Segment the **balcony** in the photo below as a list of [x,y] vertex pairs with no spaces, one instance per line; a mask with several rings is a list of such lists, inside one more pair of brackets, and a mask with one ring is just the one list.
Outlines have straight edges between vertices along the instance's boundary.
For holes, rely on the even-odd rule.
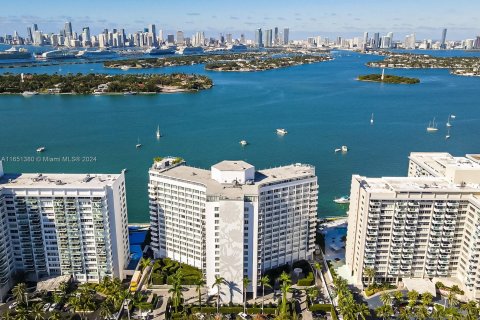
[[378,232],[376,231],[367,231],[367,236],[372,237],[376,237],[378,236]]

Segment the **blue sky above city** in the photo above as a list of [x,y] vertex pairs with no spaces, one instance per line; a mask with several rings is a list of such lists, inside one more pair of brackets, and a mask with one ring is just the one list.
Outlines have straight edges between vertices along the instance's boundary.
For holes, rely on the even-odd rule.
[[24,35],[27,27],[36,22],[42,32],[58,32],[67,20],[72,22],[74,30],[78,32],[85,26],[89,26],[94,33],[106,28],[125,28],[127,33],[141,30],[149,24],[154,23],[167,34],[182,29],[187,35],[197,31],[204,31],[207,36],[216,36],[220,33],[232,33],[236,38],[242,33],[251,38],[256,28],[290,27],[292,40],[316,35],[332,37],[337,36],[352,37],[361,35],[364,31],[385,33],[392,30],[395,39],[403,39],[405,34],[416,32],[418,38],[440,39],[442,27],[448,28],[448,39],[472,38],[480,33],[478,14],[480,10],[480,1],[468,0],[404,0],[400,1],[378,0],[330,0],[262,1],[244,0],[240,1],[196,0],[173,1],[151,0],[93,0],[73,1],[41,0],[43,1],[18,0],[14,1],[0,0],[0,34],[12,34],[15,30]]

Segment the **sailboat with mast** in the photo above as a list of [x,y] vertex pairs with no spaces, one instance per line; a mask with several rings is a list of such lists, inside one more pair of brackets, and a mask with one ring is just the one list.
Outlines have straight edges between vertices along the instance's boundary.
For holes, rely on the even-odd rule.
[[374,123],[374,114],[372,113],[371,115],[370,124],[373,125]]
[[450,121],[452,118],[452,116],[451,113],[448,117],[446,125],[447,127],[451,127],[452,125]]
[[156,137],[158,140],[161,136],[161,133],[159,128],[159,124],[157,127],[156,133]]
[[430,122],[426,130],[428,131],[426,132],[434,132],[438,131],[437,125],[435,121],[435,118],[432,119],[434,120]]

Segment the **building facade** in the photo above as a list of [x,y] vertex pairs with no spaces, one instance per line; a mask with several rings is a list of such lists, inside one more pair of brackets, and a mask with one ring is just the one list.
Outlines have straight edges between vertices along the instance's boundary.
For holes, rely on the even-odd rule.
[[376,278],[380,281],[396,283],[405,278],[423,278],[435,281],[439,279],[449,279],[457,283],[470,298],[480,299],[480,156],[476,155],[468,155],[464,157],[454,157],[447,153],[411,153],[410,158],[408,177],[398,177],[370,178],[354,175],[352,178],[346,251],[347,265],[356,285],[366,285],[368,280],[364,273],[367,267],[376,269]]
[[83,282],[97,282],[106,276],[124,278],[124,271],[130,259],[125,183],[124,174],[111,175],[59,174],[3,174],[0,166],[0,281],[1,285],[0,298],[10,288],[12,275],[16,272],[25,272],[28,278],[35,280],[58,275],[71,275],[77,280]]
[[[247,291],[256,295],[257,282],[264,271],[299,260],[310,258],[315,248],[315,231],[317,215],[317,180],[313,166],[299,164],[257,171],[252,165],[242,161],[223,161],[206,170],[187,166],[183,161],[168,158],[154,163],[149,172],[150,178],[149,187],[152,246],[155,257],[167,257],[200,268],[206,277],[207,287],[211,288],[216,276],[224,277],[227,283],[221,290],[222,302],[241,302],[243,298],[242,278],[246,275],[252,282]],[[209,294],[216,294],[216,289],[212,289]]]

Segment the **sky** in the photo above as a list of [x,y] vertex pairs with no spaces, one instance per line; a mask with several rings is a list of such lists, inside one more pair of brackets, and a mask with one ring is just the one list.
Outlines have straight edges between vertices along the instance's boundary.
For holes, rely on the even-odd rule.
[[216,36],[220,33],[232,33],[236,39],[243,32],[247,38],[252,38],[256,28],[290,27],[290,39],[303,39],[310,36],[334,37],[338,36],[349,37],[361,36],[364,32],[394,32],[394,40],[401,40],[408,34],[415,32],[418,39],[440,39],[443,27],[448,29],[447,40],[460,40],[480,35],[480,0],[474,0],[325,0],[243,0],[239,1],[221,0],[80,0],[0,0],[0,34],[13,34],[14,30],[25,36],[27,27],[34,23],[44,32],[58,32],[64,25],[65,21],[71,21],[74,31],[81,32],[82,27],[89,26],[94,34],[105,28],[124,28],[127,33],[141,30],[152,22],[166,34],[182,29],[188,37],[196,31],[204,31],[207,36]]

